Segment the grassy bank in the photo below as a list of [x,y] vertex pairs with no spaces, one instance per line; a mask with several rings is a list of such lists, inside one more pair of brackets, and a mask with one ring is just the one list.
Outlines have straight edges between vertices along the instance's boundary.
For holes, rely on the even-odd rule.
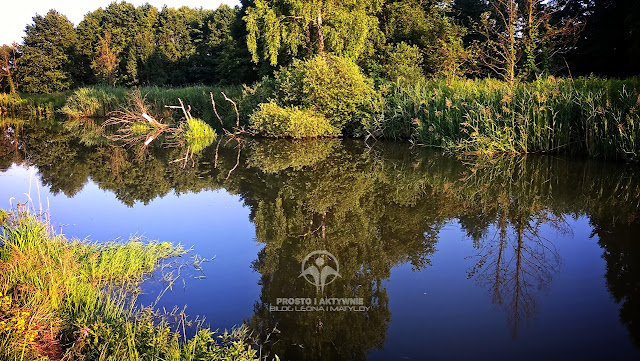
[[20,94],[22,95],[0,93],[0,115],[24,116],[34,118],[53,117],[57,110],[63,107],[71,92],[67,92],[51,94]]
[[10,213],[2,211],[0,217],[2,231],[0,238],[0,360],[202,360],[251,360],[256,358],[256,353],[244,340],[246,329],[239,329],[230,334],[215,335],[208,329],[200,329],[193,338],[186,340],[167,317],[149,308],[134,307],[134,294],[145,274],[153,271],[161,260],[185,254],[185,250],[167,243],[144,243],[134,238],[128,242],[99,244],[68,240],[64,236],[53,233],[47,222],[26,212]]
[[[319,65],[301,62],[250,88],[215,88],[201,86],[175,89],[153,87],[140,89],[151,111],[159,118],[172,116],[164,105],[177,104],[178,97],[191,107],[191,114],[214,126],[220,126],[210,101],[210,92],[214,94],[217,109],[228,130],[235,126],[235,110],[222,96],[223,91],[239,105],[241,125],[261,136],[302,138],[341,135],[345,136],[408,139],[415,144],[439,147],[453,152],[471,154],[516,153],[565,153],[596,158],[630,161],[640,161],[640,78],[622,80],[595,78],[559,79],[550,77],[511,86],[504,82],[490,79],[476,80],[460,79],[451,81],[431,80],[411,85],[382,84],[376,91],[357,69],[344,64],[317,72]],[[0,102],[6,109],[20,109],[49,114],[55,111],[71,117],[103,117],[111,111],[127,107],[131,92],[126,88],[90,87],[60,95],[25,98],[2,96]],[[334,79],[353,78],[353,81],[334,82]]]

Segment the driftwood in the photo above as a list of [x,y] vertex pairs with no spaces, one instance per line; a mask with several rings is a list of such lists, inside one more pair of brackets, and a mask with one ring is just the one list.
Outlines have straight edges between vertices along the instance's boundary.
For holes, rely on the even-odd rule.
[[245,127],[240,127],[240,118],[237,103],[230,98],[223,92],[221,93],[225,100],[233,105],[236,117],[236,124],[234,128],[234,132],[233,133],[226,129],[220,116],[217,110],[214,98],[212,92],[210,92],[210,98],[215,115],[219,121],[221,125],[222,129],[227,136],[231,137],[235,137],[239,136],[243,134],[251,134],[243,128]]

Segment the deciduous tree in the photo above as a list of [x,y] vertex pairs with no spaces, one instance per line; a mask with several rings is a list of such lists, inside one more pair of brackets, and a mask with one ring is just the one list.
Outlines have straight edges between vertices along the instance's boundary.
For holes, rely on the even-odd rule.
[[45,16],[37,15],[33,17],[33,23],[28,25],[25,30],[24,44],[22,48],[22,55],[18,60],[18,75],[20,82],[20,86],[23,91],[34,93],[49,93],[70,88],[73,83],[71,72],[73,65],[71,60],[77,44],[76,34],[73,26],[66,16],[60,14],[54,10],[50,10]]
[[15,93],[16,89],[14,81],[14,75],[17,56],[18,55],[17,46],[16,42],[11,45],[2,45],[0,48],[0,89],[4,90],[8,87],[9,93]]

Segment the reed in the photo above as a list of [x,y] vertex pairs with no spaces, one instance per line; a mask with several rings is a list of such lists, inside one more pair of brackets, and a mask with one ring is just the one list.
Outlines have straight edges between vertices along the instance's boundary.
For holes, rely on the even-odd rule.
[[409,138],[417,144],[440,147],[457,152],[490,154],[497,153],[568,153],[592,157],[630,161],[640,161],[640,148],[637,140],[640,136],[640,79],[634,78],[624,80],[593,78],[563,79],[548,77],[510,87],[505,82],[489,79],[478,80],[460,79],[451,81],[435,80],[412,86],[396,86],[385,91],[385,114],[381,129],[387,137],[400,138]]
[[34,118],[50,118],[54,116],[57,109],[62,107],[69,93],[41,94],[36,94],[32,95],[24,94],[10,94],[0,93],[0,115],[22,116]]
[[[226,102],[221,94],[223,91],[231,98],[239,99],[242,94],[241,87],[229,87],[225,88],[201,86],[178,88],[144,87],[134,90],[144,97],[150,112],[159,116],[171,117],[169,111],[165,108],[165,104],[177,104],[179,98],[191,106],[191,112],[194,117],[202,119],[211,124],[219,123],[210,102],[210,93],[215,95],[219,113],[227,126],[235,125],[235,113],[231,105]],[[111,112],[121,110],[129,105],[132,90],[126,88],[102,86],[91,86],[77,89],[70,94],[64,106],[59,109],[61,113],[71,118],[88,117],[104,117]]]

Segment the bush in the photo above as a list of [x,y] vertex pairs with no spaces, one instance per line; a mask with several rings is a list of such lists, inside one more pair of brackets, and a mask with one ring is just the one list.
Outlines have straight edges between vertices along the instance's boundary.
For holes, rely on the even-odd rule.
[[311,110],[327,118],[331,125],[345,134],[358,134],[371,119],[372,115],[372,103],[376,98],[376,93],[373,87],[373,82],[363,75],[359,67],[348,59],[330,55],[316,56],[305,61],[295,60],[292,65],[275,73],[275,94],[277,103],[281,106],[288,107],[296,107]]
[[183,126],[184,131],[183,136],[187,144],[190,147],[192,152],[197,154],[213,143],[212,142],[216,139],[216,132],[212,127],[202,120],[195,118],[189,118]]
[[329,136],[334,136],[340,134],[339,129],[333,126],[327,118],[310,110],[304,109],[300,109],[291,106],[283,108],[273,102],[259,104],[259,109],[250,116],[251,128],[262,135],[269,137],[286,137],[299,138]]

